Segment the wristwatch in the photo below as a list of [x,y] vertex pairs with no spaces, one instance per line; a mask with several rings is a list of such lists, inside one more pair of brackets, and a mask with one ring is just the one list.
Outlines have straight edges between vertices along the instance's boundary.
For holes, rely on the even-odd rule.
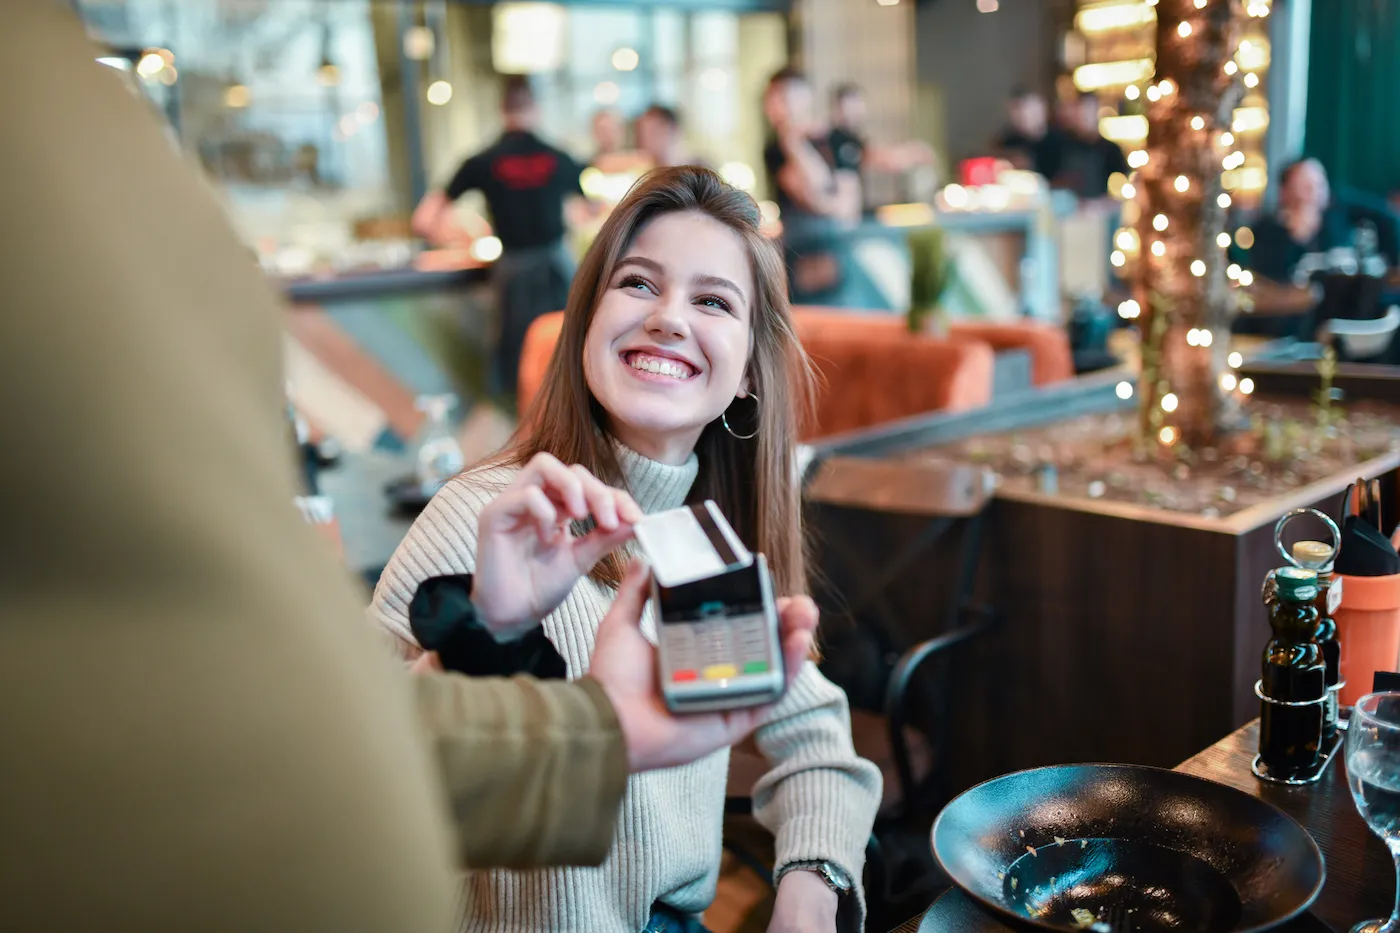
[[851,878],[843,869],[831,862],[813,860],[792,862],[782,868],[775,877],[775,887],[788,872],[796,870],[807,871],[817,874],[838,896],[843,897],[851,893],[853,885]]

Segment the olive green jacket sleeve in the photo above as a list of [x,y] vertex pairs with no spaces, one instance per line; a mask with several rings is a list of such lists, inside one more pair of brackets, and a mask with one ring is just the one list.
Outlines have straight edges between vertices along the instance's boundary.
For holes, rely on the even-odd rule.
[[605,853],[624,782],[622,745],[613,716],[594,686],[409,677],[363,622],[361,599],[350,579],[291,505],[296,485],[283,413],[279,301],[231,231],[205,184],[171,146],[151,111],[95,58],[66,2],[6,0],[0,6],[0,399],[0,752],[4,775],[0,829],[9,858],[0,877],[0,930],[417,932],[450,928],[461,857],[481,865],[598,859]]

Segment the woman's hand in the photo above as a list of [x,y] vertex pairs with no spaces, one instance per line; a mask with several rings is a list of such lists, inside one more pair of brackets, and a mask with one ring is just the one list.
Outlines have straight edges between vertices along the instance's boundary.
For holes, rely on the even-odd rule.
[[[529,461],[509,486],[483,509],[479,518],[476,563],[471,599],[483,624],[496,635],[512,635],[532,626],[560,604],[580,578],[591,571],[598,561],[630,539],[643,512],[626,492],[608,486],[580,466],[567,467],[548,453],[540,453]],[[569,523],[592,517],[596,527],[585,536],[574,538]]]
[[[589,675],[601,685],[618,715],[632,773],[688,763],[741,740],[757,727],[768,706],[717,713],[694,713],[677,716],[668,710],[661,695],[657,675],[656,650],[638,628],[651,577],[643,563],[633,561],[609,611],[598,629]],[[780,639],[788,682],[795,678],[810,654],[819,614],[815,605],[807,596],[777,600],[780,623]]]
[[811,871],[792,870],[783,875],[777,890],[774,907],[767,933],[835,933],[840,897],[817,875]]

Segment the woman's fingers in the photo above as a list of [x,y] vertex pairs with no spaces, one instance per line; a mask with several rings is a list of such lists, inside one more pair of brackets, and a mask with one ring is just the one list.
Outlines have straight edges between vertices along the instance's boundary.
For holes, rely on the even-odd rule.
[[537,486],[563,507],[566,514],[573,519],[582,519],[588,516],[588,506],[579,476],[550,454],[541,453],[534,456],[522,471],[520,478],[529,484]]
[[618,527],[619,519],[618,506],[615,494],[615,490],[603,483],[589,472],[581,465],[576,464],[569,468],[579,483],[588,509],[598,527],[606,531],[612,531]]

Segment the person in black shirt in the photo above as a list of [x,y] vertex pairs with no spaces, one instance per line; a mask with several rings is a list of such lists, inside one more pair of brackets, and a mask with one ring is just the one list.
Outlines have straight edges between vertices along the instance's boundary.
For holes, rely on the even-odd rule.
[[1275,281],[1289,282],[1302,257],[1311,253],[1324,253],[1334,248],[1350,246],[1351,230],[1344,212],[1333,206],[1328,178],[1322,165],[1316,159],[1304,159],[1289,164],[1280,174],[1278,207],[1276,212],[1259,218],[1253,225],[1254,243],[1247,253],[1247,262],[1252,271]]
[[1014,90],[1008,101],[1008,124],[993,142],[994,152],[1010,161],[1016,168],[1034,171],[1051,180],[1058,172],[1066,141],[1063,133],[1049,125],[1046,102],[1039,93],[1028,88]]
[[855,170],[894,173],[904,172],[920,165],[934,165],[935,159],[931,147],[921,141],[913,140],[887,145],[871,143],[865,135],[867,108],[865,93],[859,85],[847,82],[839,85],[831,92],[831,129],[827,140],[837,164],[854,166]]
[[451,227],[451,204],[471,189],[483,192],[503,253],[492,270],[500,321],[500,334],[493,363],[493,389],[503,397],[515,395],[520,355],[527,329],[537,316],[564,308],[573,272],[573,262],[563,243],[565,200],[583,196],[579,181],[581,168],[569,155],[545,143],[534,132],[538,114],[533,94],[525,78],[507,78],[502,97],[504,132],[494,144],[464,162],[443,190],[428,193],[413,214],[413,231],[434,243],[446,238],[443,231]]
[[858,164],[843,160],[832,150],[828,134],[820,132],[813,119],[813,93],[804,75],[794,69],[783,69],[771,78],[764,95],[763,108],[774,133],[763,154],[771,189],[780,211],[793,300],[798,302],[840,304],[845,302],[843,288],[850,276],[852,262],[844,231],[860,218],[861,199]]
[[1066,106],[1062,114],[1065,136],[1063,151],[1051,180],[1054,187],[1067,189],[1086,199],[1105,198],[1108,193],[1108,180],[1113,173],[1120,173],[1126,176],[1131,170],[1121,149],[1117,144],[1103,137],[1099,130],[1099,101],[1093,92],[1084,92]]

